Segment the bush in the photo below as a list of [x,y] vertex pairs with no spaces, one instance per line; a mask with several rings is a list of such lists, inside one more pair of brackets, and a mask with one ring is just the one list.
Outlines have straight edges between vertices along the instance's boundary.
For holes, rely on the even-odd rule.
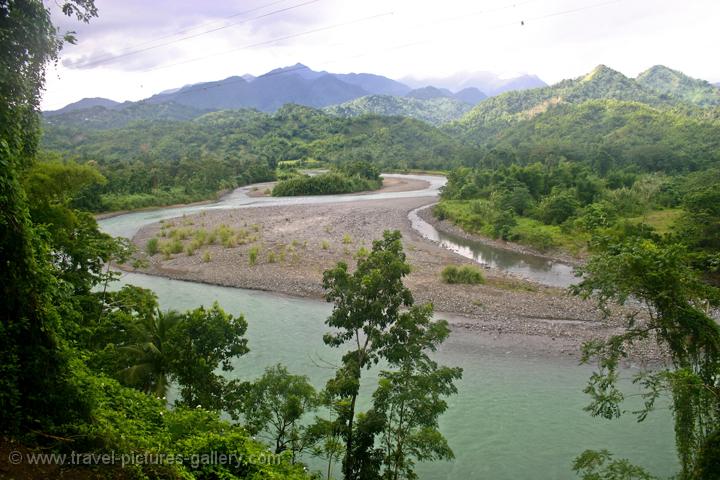
[[538,216],[544,223],[556,225],[563,223],[570,218],[575,215],[580,206],[573,193],[569,191],[556,190],[550,195],[543,199],[538,208]]
[[484,283],[484,277],[481,270],[477,267],[466,265],[461,266],[449,265],[443,269],[441,275],[442,279],[445,283],[452,284],[480,284]]
[[146,251],[148,255],[152,256],[158,253],[159,251],[159,242],[158,238],[153,238],[149,239],[146,245]]
[[329,172],[320,175],[312,176],[305,175],[295,176],[278,182],[272,191],[272,196],[324,195],[347,193],[370,190],[376,190],[382,186],[382,181],[379,179],[370,179],[356,175],[350,176],[343,173],[333,172]]

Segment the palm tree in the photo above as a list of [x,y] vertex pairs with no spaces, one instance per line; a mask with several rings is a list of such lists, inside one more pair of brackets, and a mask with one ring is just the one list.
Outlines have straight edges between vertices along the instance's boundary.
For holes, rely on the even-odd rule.
[[120,371],[120,375],[127,383],[140,389],[147,393],[159,398],[166,398],[169,383],[168,379],[169,369],[168,346],[172,338],[173,331],[183,317],[177,311],[169,311],[164,313],[157,309],[155,315],[142,318],[137,323],[136,338],[141,340],[134,344],[120,347],[119,350],[127,355],[132,364]]

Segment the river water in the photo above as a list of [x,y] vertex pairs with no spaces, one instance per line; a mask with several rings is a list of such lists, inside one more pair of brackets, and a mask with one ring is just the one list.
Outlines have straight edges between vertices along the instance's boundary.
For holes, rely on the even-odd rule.
[[[580,366],[572,359],[542,357],[516,351],[511,352],[485,346],[475,341],[471,332],[459,332],[450,336],[435,357],[440,363],[464,368],[464,376],[459,385],[459,394],[449,400],[450,409],[441,419],[441,429],[455,452],[456,460],[419,465],[418,471],[422,480],[481,479],[575,479],[571,471],[571,460],[586,448],[605,448],[646,467],[654,474],[668,476],[677,470],[671,415],[663,407],[640,424],[630,415],[611,421],[592,418],[582,410],[588,400],[582,390],[591,372],[590,367]],[[321,387],[334,372],[326,365],[337,362],[340,353],[323,345],[324,322],[332,306],[324,302],[240,289],[215,286],[126,273],[117,286],[127,283],[152,289],[157,293],[162,307],[183,310],[218,301],[229,313],[244,315],[248,323],[249,354],[235,361],[233,376],[249,379],[258,376],[266,366],[284,362],[295,373],[307,374],[316,387]],[[248,198],[241,189],[218,204],[133,213],[99,221],[104,230],[115,235],[132,236],[141,225],[205,209],[345,201],[364,199],[419,196],[420,191],[332,197],[297,197],[290,199]],[[366,393],[372,391],[373,371],[363,385]],[[434,177],[428,177],[434,182],[429,190],[436,192],[443,182]]]

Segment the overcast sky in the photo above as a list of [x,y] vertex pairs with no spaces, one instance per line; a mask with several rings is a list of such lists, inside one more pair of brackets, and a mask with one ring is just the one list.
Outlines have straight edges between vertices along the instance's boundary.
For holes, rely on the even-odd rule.
[[272,69],[301,62],[314,69],[336,72],[370,72],[398,79],[405,77],[442,77],[465,71],[490,71],[506,76],[522,73],[535,74],[549,83],[582,75],[601,62],[632,77],[655,64],[663,64],[699,78],[720,82],[720,64],[717,60],[720,0],[438,0],[96,0],[100,16],[85,26],[61,17],[53,0],[46,0],[61,31],[76,30],[79,44],[65,46],[57,66],[49,69],[42,109],[56,109],[84,97],[104,97],[119,101],[141,99],[166,89],[248,73],[258,75]]

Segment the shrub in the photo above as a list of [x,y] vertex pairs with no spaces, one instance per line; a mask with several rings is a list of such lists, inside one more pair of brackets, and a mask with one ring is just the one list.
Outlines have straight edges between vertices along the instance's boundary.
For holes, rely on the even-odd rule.
[[350,244],[353,242],[352,238],[348,233],[344,234],[342,241],[343,244]]
[[558,225],[575,215],[580,206],[579,202],[575,198],[572,192],[565,190],[555,190],[548,196],[543,199],[538,208],[538,216],[544,223]]
[[176,238],[169,243],[168,248],[168,249],[171,254],[175,254],[180,253],[183,251],[183,246],[182,242],[178,239]]
[[476,267],[467,265],[460,266],[448,265],[442,270],[441,277],[444,282],[450,284],[480,284],[484,283],[484,278],[480,269]]
[[158,253],[159,251],[159,242],[158,238],[153,238],[149,239],[146,245],[146,251],[148,255],[152,256]]
[[321,244],[321,248],[324,250],[328,250],[329,246],[329,242],[326,240],[322,240]]
[[211,260],[212,259],[211,254],[209,251],[205,251],[203,255],[202,260],[205,263],[209,263]]

